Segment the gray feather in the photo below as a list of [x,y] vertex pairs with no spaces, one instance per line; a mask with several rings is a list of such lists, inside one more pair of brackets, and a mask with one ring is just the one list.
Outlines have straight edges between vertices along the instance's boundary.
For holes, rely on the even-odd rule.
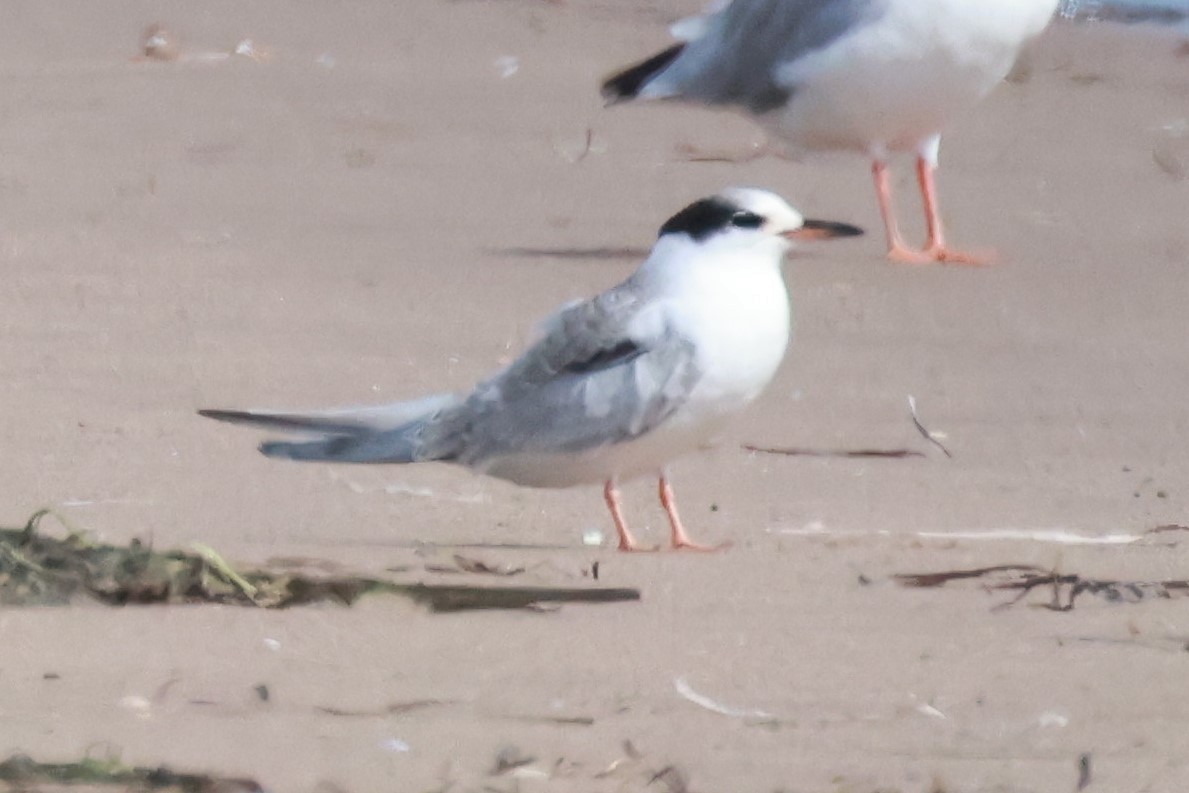
[[692,343],[669,328],[629,331],[642,306],[631,280],[592,299],[568,306],[549,320],[541,339],[508,367],[477,387],[468,398],[442,394],[413,402],[368,408],[340,409],[310,413],[203,410],[201,416],[320,436],[304,441],[267,441],[259,447],[265,455],[292,459],[360,463],[454,462],[477,467],[509,453],[574,452],[635,438],[657,427],[685,402],[699,378]]
[[658,95],[698,100],[708,103],[740,106],[759,115],[784,104],[797,88],[778,79],[777,74],[780,66],[827,46],[842,36],[879,19],[886,11],[887,0],[734,0],[727,7],[705,21],[703,35],[687,44],[678,57],[646,84],[647,91]]
[[629,325],[641,309],[638,294],[630,281],[591,300],[569,307],[551,319],[545,336],[510,367],[479,386],[457,413],[458,424],[450,429],[459,437],[459,461],[478,467],[493,459],[513,453],[552,452],[575,452],[635,438],[654,429],[686,401],[699,377],[692,343],[666,327],[651,333],[629,333]]
[[370,463],[393,462],[412,462],[420,459],[418,440],[423,429],[445,410],[460,403],[461,398],[453,394],[439,394],[417,400],[385,405],[342,408],[300,413],[274,411],[200,410],[199,415],[218,420],[288,431],[319,437],[306,441],[267,441],[260,446],[261,452],[268,456],[294,459]]

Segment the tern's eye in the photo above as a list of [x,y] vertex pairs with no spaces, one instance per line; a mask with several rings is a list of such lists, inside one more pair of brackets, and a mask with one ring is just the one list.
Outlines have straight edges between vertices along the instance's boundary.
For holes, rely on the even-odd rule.
[[734,213],[730,220],[731,225],[739,228],[756,229],[762,226],[764,222],[764,218],[757,214],[745,210],[741,210]]

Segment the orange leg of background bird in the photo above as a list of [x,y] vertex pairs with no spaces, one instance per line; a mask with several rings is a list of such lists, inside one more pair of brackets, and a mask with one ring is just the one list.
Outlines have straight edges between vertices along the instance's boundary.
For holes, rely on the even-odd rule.
[[656,547],[649,547],[641,546],[636,540],[628,528],[622,514],[619,492],[614,479],[606,481],[604,489],[604,498],[613,519],[619,539],[618,550],[623,551],[656,551]]
[[877,159],[872,162],[872,173],[879,206],[885,229],[888,247],[887,258],[896,262],[916,264],[925,264],[935,262],[935,258],[925,251],[919,251],[908,247],[900,233],[893,206],[891,186],[886,162]]
[[990,263],[990,256],[965,253],[949,249],[945,244],[941,218],[939,210],[934,177],[935,167],[923,157],[917,157],[917,174],[926,215],[928,236],[923,254],[930,260],[957,264],[978,265]]
[[674,493],[663,472],[659,478],[659,495],[661,503],[665,510],[671,525],[671,544],[674,549],[684,549],[700,551],[715,551],[727,547],[730,543],[725,543],[715,546],[706,545],[695,542],[687,534],[677,512]]

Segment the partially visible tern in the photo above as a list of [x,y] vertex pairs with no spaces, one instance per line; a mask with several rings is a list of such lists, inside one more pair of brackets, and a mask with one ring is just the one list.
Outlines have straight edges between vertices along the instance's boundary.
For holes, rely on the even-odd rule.
[[710,550],[690,539],[681,522],[663,466],[673,458],[697,449],[762,392],[780,365],[789,339],[790,313],[781,265],[793,239],[851,236],[862,232],[845,224],[806,220],[775,193],[736,187],[691,204],[666,222],[648,258],[628,280],[590,299],[567,305],[545,322],[540,339],[511,364],[466,394],[442,394],[411,402],[305,413],[225,410],[199,410],[206,417],[305,434],[306,440],[264,442],[259,449],[266,455],[297,460],[354,463],[449,462],[525,486],[555,488],[601,482],[623,551],[641,549],[622,516],[617,481],[644,474],[658,474],[660,499],[670,520],[672,547]]
[[[610,102],[634,99],[676,99],[744,110],[793,150],[853,150],[869,155],[891,260],[910,263],[947,262],[970,264],[984,263],[984,258],[950,248],[944,235],[934,178],[943,126],[966,112],[1006,77],[1023,44],[1046,28],[1059,0],[735,0],[713,4],[707,15],[679,21],[671,31],[681,42],[607,79],[601,90]],[[914,151],[928,234],[923,250],[906,245],[895,219],[887,162],[890,152]]]

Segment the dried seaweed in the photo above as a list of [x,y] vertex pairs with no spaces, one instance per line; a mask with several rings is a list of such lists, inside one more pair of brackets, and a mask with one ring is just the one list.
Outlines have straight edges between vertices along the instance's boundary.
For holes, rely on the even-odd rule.
[[379,708],[359,709],[350,709],[331,706],[315,706],[315,710],[328,715],[346,717],[384,717],[403,714],[431,707],[452,704],[449,700],[424,699],[390,703]]
[[1164,580],[1154,581],[1087,578],[1077,574],[1061,573],[1033,565],[1015,565],[1009,564],[978,568],[927,573],[899,574],[892,577],[903,586],[929,588],[940,587],[952,581],[979,579],[986,590],[1019,592],[1014,598],[995,607],[999,609],[1009,607],[1017,603],[1037,587],[1050,587],[1052,591],[1050,602],[1037,605],[1056,611],[1068,611],[1073,609],[1077,598],[1085,592],[1115,603],[1135,603],[1147,599],[1165,599],[1189,594],[1189,580]]
[[[37,531],[42,520],[53,512],[41,509],[20,529],[0,529],[0,605],[65,605],[86,597],[109,605],[191,603],[212,603],[279,608],[323,602],[351,605],[365,594],[382,593],[405,595],[437,612],[482,609],[531,608],[544,603],[581,602],[615,602],[639,600],[641,592],[633,588],[585,588],[540,586],[500,587],[405,583],[359,576],[307,576],[294,571],[277,572],[265,570],[237,571],[208,546],[196,545],[194,551],[157,551],[135,539],[125,547],[94,542],[75,529],[61,539]],[[508,576],[514,568],[499,568],[465,559],[468,570]]]
[[112,760],[100,760],[89,758],[74,763],[40,763],[24,755],[17,754],[0,763],[0,791],[31,791],[42,785],[52,785],[54,789],[74,787],[117,787],[126,791],[167,791],[171,793],[263,793],[261,785],[250,779],[225,778],[204,774],[174,772],[165,768],[129,767]]
[[884,449],[816,449],[805,447],[763,447],[750,444],[743,444],[742,448],[748,451],[788,456],[823,457],[858,459],[866,458],[883,459],[896,459],[914,457],[924,457],[924,453],[906,448]]

